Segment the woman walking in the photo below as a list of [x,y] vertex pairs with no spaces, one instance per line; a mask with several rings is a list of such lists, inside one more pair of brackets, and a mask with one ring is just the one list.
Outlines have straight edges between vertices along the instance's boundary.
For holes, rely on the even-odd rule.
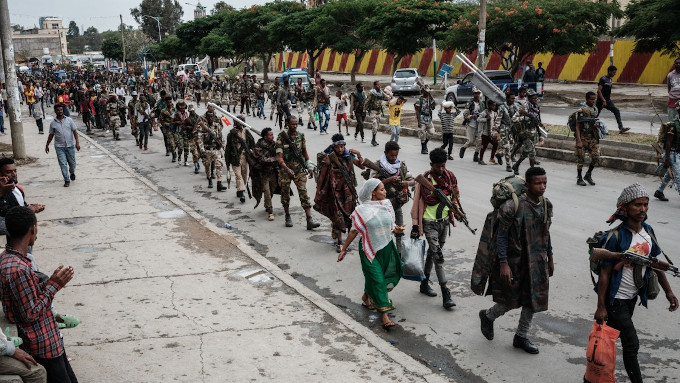
[[384,185],[378,179],[372,178],[365,182],[359,193],[360,204],[356,208],[351,216],[353,223],[353,228],[349,233],[338,257],[338,262],[345,258],[348,247],[359,233],[362,238],[359,248],[359,252],[365,281],[364,293],[362,297],[363,305],[370,310],[377,309],[382,315],[382,322],[383,328],[388,329],[396,325],[389,318],[387,313],[395,308],[387,295],[398,283],[402,274],[401,259],[394,242],[392,233],[402,234],[406,226],[395,226],[395,215],[390,201],[386,199],[386,191]]

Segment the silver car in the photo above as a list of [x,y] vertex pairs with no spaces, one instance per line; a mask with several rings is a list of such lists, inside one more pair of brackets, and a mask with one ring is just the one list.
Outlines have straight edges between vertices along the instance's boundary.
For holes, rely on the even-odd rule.
[[390,84],[393,94],[420,93],[420,87],[419,83],[422,83],[422,79],[416,68],[403,68],[395,71]]

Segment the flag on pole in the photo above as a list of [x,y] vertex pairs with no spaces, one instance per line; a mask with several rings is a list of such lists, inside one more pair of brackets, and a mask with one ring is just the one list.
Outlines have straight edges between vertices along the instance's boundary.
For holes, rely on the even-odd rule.
[[149,83],[153,83],[155,76],[155,68],[156,67],[152,68],[152,70],[149,75]]
[[303,59],[302,61],[301,68],[307,68],[308,56],[309,55],[305,52],[303,55]]
[[227,126],[231,126],[232,124],[226,116],[222,116],[221,120],[222,120],[223,123]]

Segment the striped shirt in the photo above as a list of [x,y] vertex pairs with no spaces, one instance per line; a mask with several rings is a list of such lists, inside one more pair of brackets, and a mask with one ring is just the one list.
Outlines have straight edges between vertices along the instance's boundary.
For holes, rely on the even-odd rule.
[[447,113],[441,110],[437,113],[441,121],[442,131],[442,133],[454,133],[454,119],[456,115],[457,114],[451,113]]

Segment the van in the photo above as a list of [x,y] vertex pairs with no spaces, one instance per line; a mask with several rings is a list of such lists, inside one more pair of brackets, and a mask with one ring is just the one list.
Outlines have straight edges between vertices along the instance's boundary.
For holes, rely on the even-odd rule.
[[178,67],[178,72],[184,71],[186,69],[189,75],[190,74],[194,73],[200,70],[198,64],[195,64],[188,63],[184,64],[180,64]]

